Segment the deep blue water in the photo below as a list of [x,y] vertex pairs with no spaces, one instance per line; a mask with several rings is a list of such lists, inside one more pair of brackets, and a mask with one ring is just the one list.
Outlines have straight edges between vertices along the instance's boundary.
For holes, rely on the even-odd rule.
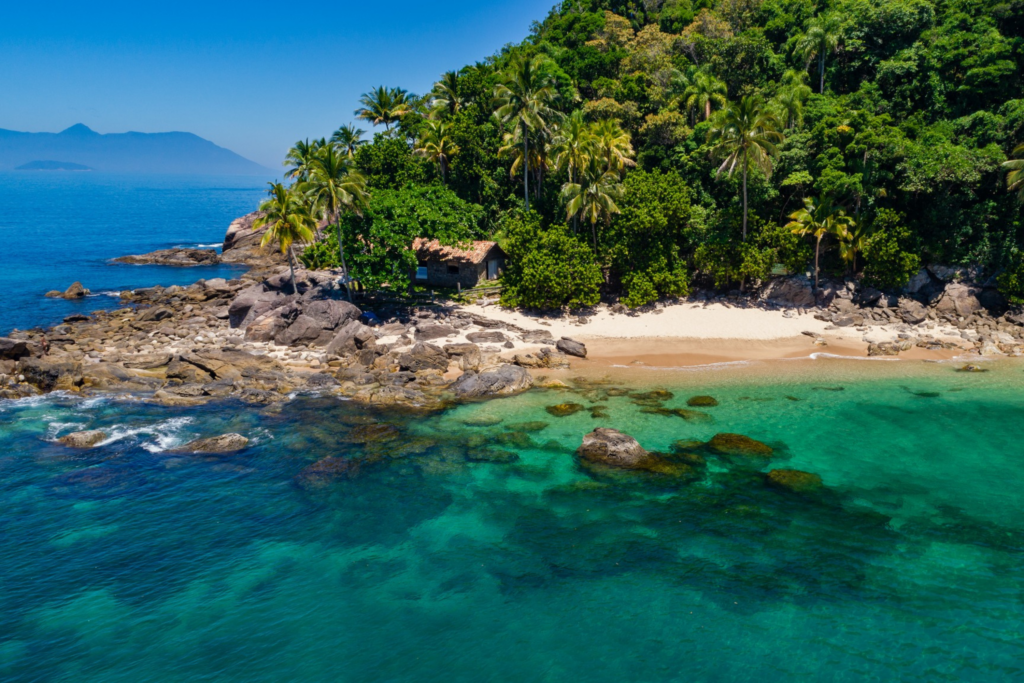
[[[264,180],[250,176],[236,177],[129,176],[93,173],[0,172],[0,233],[5,255],[0,273],[0,289],[3,299],[0,335],[14,329],[53,324],[72,313],[117,306],[117,297],[107,295],[126,289],[155,285],[189,284],[200,278],[230,277],[243,271],[237,267],[179,268],[109,264],[111,258],[176,246],[219,246],[231,220],[255,209],[265,192]],[[74,302],[43,298],[46,290],[63,290],[78,279],[94,296]]]

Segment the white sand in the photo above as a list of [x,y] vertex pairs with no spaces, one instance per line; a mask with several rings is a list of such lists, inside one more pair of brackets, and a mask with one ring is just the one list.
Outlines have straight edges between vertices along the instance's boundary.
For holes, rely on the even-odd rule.
[[531,316],[494,305],[483,306],[473,305],[463,306],[462,310],[529,329],[547,329],[557,338],[564,336],[580,340],[595,339],[657,338],[702,339],[770,340],[798,337],[804,330],[824,335],[827,323],[817,320],[809,313],[800,314],[795,310],[786,318],[783,312],[729,307],[721,304],[682,303],[668,305],[655,311],[631,315],[611,313],[607,306],[600,306],[597,313],[584,325],[578,324],[576,316],[568,317]]

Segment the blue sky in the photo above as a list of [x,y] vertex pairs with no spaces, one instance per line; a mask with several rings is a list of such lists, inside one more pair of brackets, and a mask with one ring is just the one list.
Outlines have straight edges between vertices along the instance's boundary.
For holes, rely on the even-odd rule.
[[156,132],[177,130],[192,132],[276,170],[288,146],[297,139],[330,134],[338,125],[351,121],[361,93],[380,83],[425,93],[441,72],[481,60],[509,42],[518,42],[528,34],[531,22],[544,18],[556,0],[516,0],[362,3],[270,2],[223,3],[186,0],[175,2],[102,2],[8,3],[0,30],[0,128],[54,133],[80,121],[101,133],[129,131]]

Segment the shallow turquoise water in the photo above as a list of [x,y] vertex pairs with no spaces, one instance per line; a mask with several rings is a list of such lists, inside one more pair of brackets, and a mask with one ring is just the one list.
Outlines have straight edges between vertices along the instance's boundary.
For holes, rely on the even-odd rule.
[[[635,374],[632,380],[673,390],[666,407],[682,407],[689,395],[711,393],[721,402],[708,424],[645,413],[628,397],[607,397],[609,385],[587,385],[574,392],[540,391],[427,417],[373,414],[331,398],[301,397],[276,410],[225,403],[198,409],[172,409],[125,402],[60,397],[0,406],[0,679],[7,681],[673,681],[1001,681],[1022,679],[1024,606],[1024,456],[1019,365],[1005,364],[984,375],[959,375],[946,365],[807,363],[776,372],[768,366],[724,372]],[[718,432],[741,432],[775,446],[778,466],[819,473],[828,487],[821,495],[803,496],[767,489],[760,475],[711,458],[706,478],[688,485],[629,480],[595,481],[577,467],[571,452],[594,426],[613,426],[635,435],[648,449],[665,450],[677,439],[706,439]],[[173,455],[169,449],[191,438],[230,431],[250,436],[254,444],[240,455],[207,458]],[[328,454],[361,462],[353,476],[310,485],[302,469]],[[87,453],[71,453],[51,441],[58,434],[98,426],[114,435],[109,443]],[[606,406],[609,418],[549,416],[544,406],[567,401]],[[401,436],[383,444],[352,443],[368,418],[397,426]],[[507,464],[467,461],[496,446],[519,455]],[[542,430],[506,436],[511,424],[548,422]]]

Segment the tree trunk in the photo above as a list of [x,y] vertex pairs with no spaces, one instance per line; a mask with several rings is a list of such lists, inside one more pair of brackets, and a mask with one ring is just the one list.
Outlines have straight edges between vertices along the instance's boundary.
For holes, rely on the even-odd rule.
[[526,211],[529,212],[529,198],[528,177],[529,171],[528,148],[528,129],[524,120],[522,124],[523,131],[524,155],[523,163],[524,167],[524,194]]
[[291,245],[289,245],[288,250],[288,258],[289,262],[292,291],[293,295],[298,295],[297,289],[294,270],[294,257]]
[[815,252],[815,267],[814,290],[817,294],[819,287],[819,260],[820,244],[822,236],[817,237]]
[[593,242],[595,258],[597,253],[596,230],[596,222],[592,221],[592,228]]
[[346,296],[350,302],[352,300],[351,291],[349,287],[349,278],[347,266],[344,255],[340,222],[340,215],[335,220],[336,229],[339,246],[339,254],[343,272],[343,278],[346,292]]
[[747,236],[748,214],[747,177],[747,152],[745,147],[744,149],[743,158],[742,181],[743,189],[743,214],[742,233],[744,242]]
[[823,94],[824,90],[824,49],[822,49],[819,59],[820,83],[820,93]]
[[711,102],[710,98],[706,101],[705,110],[705,121],[709,120],[711,113]]

